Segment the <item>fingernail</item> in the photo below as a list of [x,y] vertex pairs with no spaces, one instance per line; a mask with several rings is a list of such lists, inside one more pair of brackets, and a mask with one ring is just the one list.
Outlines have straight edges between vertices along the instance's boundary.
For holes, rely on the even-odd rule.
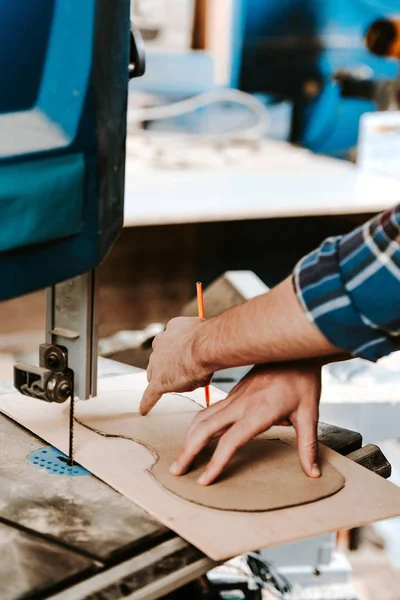
[[170,473],[174,475],[177,475],[179,471],[179,467],[177,462],[176,461],[171,465],[170,469]]
[[316,478],[319,477],[320,477],[321,473],[319,466],[316,464],[314,464],[312,468],[312,476]]
[[207,482],[207,473],[205,472],[204,471],[200,477],[199,476],[198,483],[201,485],[205,485]]

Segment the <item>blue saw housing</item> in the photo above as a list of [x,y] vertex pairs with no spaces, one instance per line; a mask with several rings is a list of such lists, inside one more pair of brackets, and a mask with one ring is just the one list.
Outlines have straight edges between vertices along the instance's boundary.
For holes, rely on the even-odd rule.
[[130,22],[130,0],[54,0],[0,0],[0,272],[1,278],[0,299],[6,299],[54,284],[97,267],[111,247],[122,227],[123,220],[124,177]]

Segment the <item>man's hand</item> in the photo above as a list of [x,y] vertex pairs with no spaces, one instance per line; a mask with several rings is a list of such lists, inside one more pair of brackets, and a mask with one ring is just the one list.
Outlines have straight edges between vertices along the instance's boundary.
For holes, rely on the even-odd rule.
[[311,477],[320,477],[317,452],[317,429],[321,383],[321,362],[302,362],[256,367],[235,386],[226,399],[198,413],[189,429],[182,449],[176,461],[171,467],[171,474],[182,475],[189,469],[194,458],[207,444],[212,438],[220,438],[213,456],[199,480],[200,484],[207,485],[213,482],[221,473],[236,451],[254,437],[267,430],[274,425],[293,425],[297,433],[299,459],[304,472]]
[[145,415],[152,409],[164,393],[173,392],[188,392],[209,384],[213,373],[207,371],[202,365],[200,361],[195,359],[195,347],[197,336],[205,322],[197,318],[180,317],[172,320],[168,324],[166,330],[155,338],[153,342],[153,352],[150,359],[147,371],[147,376],[149,384],[143,396],[140,406],[140,413]]
[[292,278],[288,278],[271,291],[230,309],[219,315],[206,321],[195,318],[177,318],[169,322],[165,332],[154,339],[154,352],[149,362],[148,377],[149,385],[143,397],[140,409],[143,414],[147,414],[159,400],[163,393],[189,391],[208,384],[213,372],[236,366],[259,364],[289,362],[320,357],[327,357],[338,353],[339,349],[331,344],[307,317],[295,293]]

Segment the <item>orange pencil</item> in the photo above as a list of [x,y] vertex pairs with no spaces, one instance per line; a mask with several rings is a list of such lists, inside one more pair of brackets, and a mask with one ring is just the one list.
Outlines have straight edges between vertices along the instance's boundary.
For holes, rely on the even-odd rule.
[[[205,318],[204,307],[204,303],[202,283],[201,282],[197,282],[196,286],[197,296],[198,308],[198,312],[199,318],[203,319]],[[205,398],[207,407],[209,406],[210,402],[210,391],[209,386],[205,386]]]

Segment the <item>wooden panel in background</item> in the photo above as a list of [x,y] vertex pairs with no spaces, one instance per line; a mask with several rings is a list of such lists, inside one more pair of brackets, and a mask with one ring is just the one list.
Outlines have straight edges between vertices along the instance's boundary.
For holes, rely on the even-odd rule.
[[195,293],[194,286],[196,279],[197,230],[195,225],[156,227],[125,229],[100,270],[100,336],[107,336],[119,330],[143,328],[151,322],[164,321],[176,316],[182,307]]
[[44,291],[40,291],[24,296],[6,301],[0,303],[0,329],[1,335],[4,335],[19,331],[36,331],[40,329],[44,329],[45,319],[45,295]]
[[192,50],[205,50],[206,46],[206,22],[207,4],[207,0],[195,0],[195,4],[194,19],[192,37]]

